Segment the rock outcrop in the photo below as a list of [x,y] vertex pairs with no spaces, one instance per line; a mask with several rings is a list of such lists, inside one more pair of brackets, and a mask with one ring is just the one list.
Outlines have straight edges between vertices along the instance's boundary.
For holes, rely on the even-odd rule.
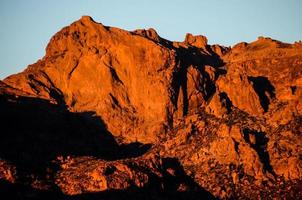
[[128,198],[143,198],[164,199],[171,198],[196,199],[203,195],[207,198],[236,199],[284,199],[301,198],[302,163],[301,159],[302,151],[302,47],[300,43],[288,44],[262,37],[251,43],[240,43],[231,48],[208,44],[206,36],[187,34],[183,42],[172,42],[160,37],[154,29],[129,31],[103,25],[94,21],[87,15],[64,28],[52,37],[46,49],[46,55],[21,73],[9,76],[0,82],[1,135],[0,142],[0,187],[6,188],[7,194],[35,198],[62,198],[73,195],[80,199],[82,194],[96,193],[86,198],[116,198],[121,194]]

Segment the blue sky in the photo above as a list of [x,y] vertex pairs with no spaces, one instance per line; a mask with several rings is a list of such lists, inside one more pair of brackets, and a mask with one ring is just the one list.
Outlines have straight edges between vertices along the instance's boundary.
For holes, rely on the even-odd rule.
[[63,27],[68,25],[79,18],[83,15],[90,15],[97,21],[109,26],[114,26],[129,30],[152,27],[156,29],[159,35],[170,40],[182,41],[186,33],[201,34],[207,36],[210,44],[218,43],[227,46],[231,46],[238,42],[245,41],[249,42],[254,40],[261,35],[291,43],[298,40],[302,40],[302,0],[148,0],[51,0],[47,1],[37,0],[0,0],[0,7],[0,80],[11,74],[19,72],[25,69],[27,65],[35,62],[45,54],[45,48],[52,35],[58,31]]

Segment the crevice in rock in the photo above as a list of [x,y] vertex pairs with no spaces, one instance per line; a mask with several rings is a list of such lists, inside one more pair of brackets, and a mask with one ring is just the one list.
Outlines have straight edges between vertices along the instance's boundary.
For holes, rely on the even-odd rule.
[[290,88],[293,96],[294,95],[295,95],[297,88],[296,86],[290,86]]
[[79,62],[78,60],[76,61],[75,62],[75,63],[73,67],[72,66],[72,70],[68,73],[68,81],[70,79],[73,73],[78,66]]
[[234,139],[232,137],[232,141],[233,140],[236,153],[238,154],[238,152],[239,142],[238,142]]
[[221,92],[219,95],[220,99],[222,103],[225,107],[227,109],[227,113],[230,113],[232,108],[232,104],[233,105],[231,101],[225,92]]
[[123,85],[123,83],[117,74],[115,69],[111,67],[109,67],[110,71],[111,74],[114,80]]
[[182,113],[182,117],[186,115],[188,111],[188,102],[187,85],[187,81],[186,68],[184,68],[182,67],[179,72],[175,72],[175,74],[173,75],[172,86],[173,90],[174,88],[174,94],[172,97],[172,102],[176,109]]
[[119,102],[116,98],[117,97],[114,97],[110,92],[109,95],[111,98],[114,104],[115,105],[119,107],[120,109],[121,107],[121,106]]

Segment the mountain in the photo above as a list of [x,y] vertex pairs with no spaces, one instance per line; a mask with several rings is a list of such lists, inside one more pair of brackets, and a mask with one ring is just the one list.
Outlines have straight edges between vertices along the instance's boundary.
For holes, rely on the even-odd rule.
[[242,42],[232,47],[208,44],[206,36],[187,34],[183,42],[173,42],[160,37],[154,29],[129,31],[102,25],[86,15],[79,20],[64,28],[54,35],[47,46],[45,56],[20,73],[9,76],[0,82],[0,119],[1,123],[0,146],[0,194],[19,199],[124,199],[215,199],[298,199],[302,196],[302,42],[290,44],[263,37],[251,43]]

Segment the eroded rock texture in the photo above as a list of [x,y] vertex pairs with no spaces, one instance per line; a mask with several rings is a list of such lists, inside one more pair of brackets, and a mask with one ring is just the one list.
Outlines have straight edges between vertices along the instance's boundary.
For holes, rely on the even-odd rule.
[[262,37],[251,43],[240,43],[231,48],[208,44],[206,37],[187,34],[183,42],[172,42],[160,37],[154,29],[127,31],[94,22],[90,17],[85,16],[64,28],[52,37],[46,49],[46,56],[20,73],[9,76],[0,83],[1,132],[0,145],[0,177],[3,194],[18,198],[47,199],[81,198],[86,199],[108,198],[183,199],[217,198],[224,199],[301,199],[302,158],[302,43],[288,44]]

